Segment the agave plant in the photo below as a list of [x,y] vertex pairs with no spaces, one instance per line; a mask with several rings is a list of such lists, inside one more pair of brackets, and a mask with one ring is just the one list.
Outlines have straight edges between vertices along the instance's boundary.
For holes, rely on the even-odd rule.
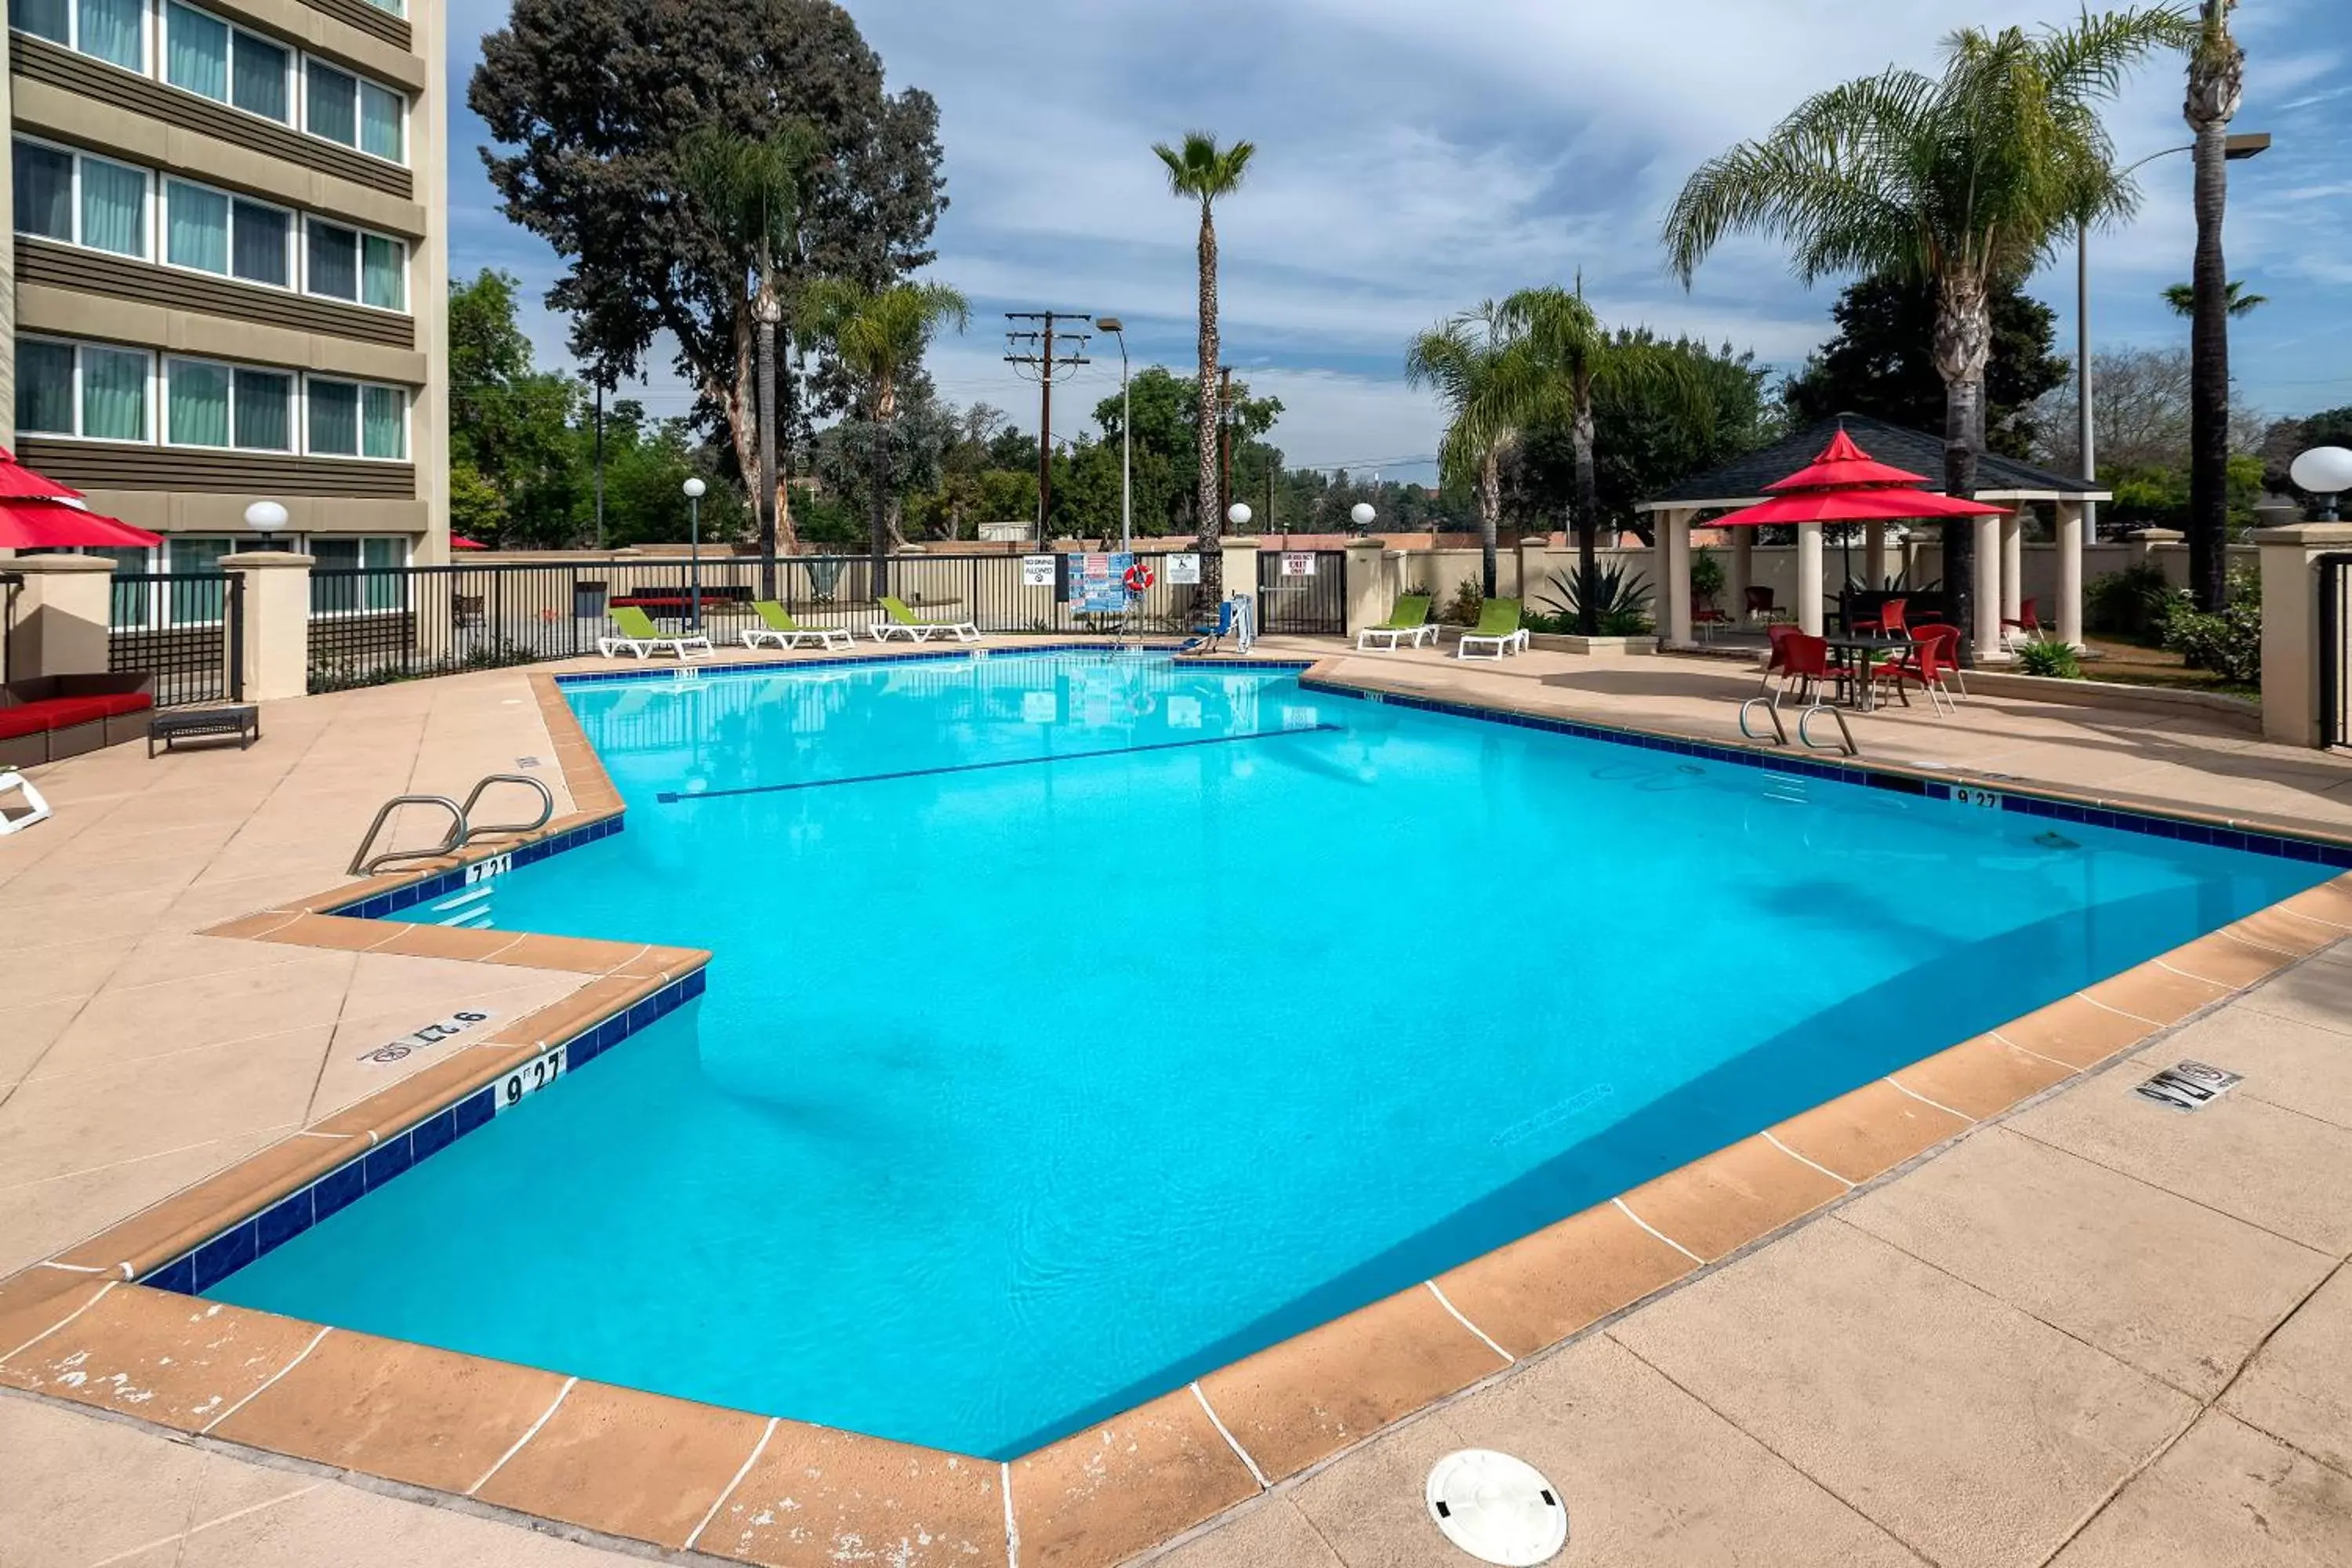
[[1580,563],[1551,574],[1551,591],[1541,602],[1554,613],[1573,624],[1592,626],[1592,635],[1620,637],[1645,635],[1653,629],[1652,590],[1647,583],[1633,578],[1622,562],[1589,566]]

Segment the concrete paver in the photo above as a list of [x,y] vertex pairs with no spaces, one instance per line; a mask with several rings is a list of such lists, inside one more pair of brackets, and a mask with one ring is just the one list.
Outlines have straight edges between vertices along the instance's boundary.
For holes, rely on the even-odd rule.
[[2352,1478],[2320,1466],[2307,1456],[2219,1412],[2206,1414],[2185,1437],[2134,1481],[2054,1559],[2051,1568],[2148,1568],[2157,1563],[2200,1568],[2339,1568],[2352,1547]]
[[[2352,1476],[2352,1379],[2345,1369],[2352,1367],[2352,1268],[2340,1268],[2265,1345],[2221,1401],[2224,1409],[2347,1476]],[[2352,1519],[2343,1526],[2352,1535]]]

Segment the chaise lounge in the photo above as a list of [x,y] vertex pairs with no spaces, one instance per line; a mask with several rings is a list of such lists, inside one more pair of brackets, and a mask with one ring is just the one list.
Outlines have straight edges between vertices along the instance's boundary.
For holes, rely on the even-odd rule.
[[889,619],[873,622],[869,629],[875,641],[883,642],[895,636],[905,636],[909,641],[923,642],[937,635],[950,635],[960,642],[980,641],[980,633],[975,622],[930,621],[919,618],[900,598],[883,595],[877,603]]
[[609,659],[625,651],[643,661],[656,653],[668,653],[683,661],[696,651],[707,656],[715,651],[709,637],[701,634],[673,636],[661,633],[642,609],[629,606],[614,606],[609,614],[618,634],[597,638],[598,654]]

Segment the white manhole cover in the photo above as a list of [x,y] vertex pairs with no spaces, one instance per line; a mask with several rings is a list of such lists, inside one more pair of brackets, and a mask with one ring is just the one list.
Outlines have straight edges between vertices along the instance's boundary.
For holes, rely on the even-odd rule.
[[1540,1473],[1512,1456],[1474,1448],[1447,1455],[1432,1468],[1426,1486],[1426,1501],[1433,1518],[1450,1542],[1483,1561],[1513,1568],[1530,1568],[1557,1555],[1568,1539],[1568,1517],[1557,1492]]

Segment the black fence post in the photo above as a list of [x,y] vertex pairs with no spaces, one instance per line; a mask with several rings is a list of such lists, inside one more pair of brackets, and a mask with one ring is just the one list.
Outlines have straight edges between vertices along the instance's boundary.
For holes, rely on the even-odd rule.
[[225,613],[226,621],[226,685],[227,698],[230,702],[242,702],[244,696],[244,619],[246,578],[243,573],[226,574]]

